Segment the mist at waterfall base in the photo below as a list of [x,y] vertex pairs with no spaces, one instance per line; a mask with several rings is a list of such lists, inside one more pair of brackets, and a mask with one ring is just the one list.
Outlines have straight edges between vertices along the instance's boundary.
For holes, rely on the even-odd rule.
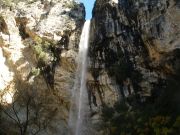
[[72,95],[70,112],[68,124],[69,126],[69,135],[88,135],[88,108],[88,99],[86,87],[86,81],[87,63],[87,57],[89,40],[90,22],[90,20],[87,20],[84,24],[83,30],[82,31],[79,45],[79,49],[77,61],[78,64],[76,74],[74,85],[74,87],[72,90]]

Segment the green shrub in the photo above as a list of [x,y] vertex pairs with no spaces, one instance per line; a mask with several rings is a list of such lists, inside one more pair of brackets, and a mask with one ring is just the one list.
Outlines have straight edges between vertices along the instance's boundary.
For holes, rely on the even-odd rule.
[[38,76],[40,73],[40,69],[38,68],[33,68],[31,71],[31,72],[34,76]]
[[67,2],[64,6],[67,8],[69,8],[73,9],[77,6],[76,2],[72,1],[71,2]]
[[55,45],[49,41],[48,41],[37,36],[37,37],[34,38],[34,44],[33,48],[39,62],[46,65],[49,63],[50,63],[55,59],[54,56],[53,51],[52,53],[51,47]]
[[146,107],[141,108],[137,107],[133,108],[132,111],[128,110],[128,107],[125,102],[120,102],[122,103],[117,103],[114,108],[111,108],[105,107],[102,112],[102,116],[105,123],[105,128],[110,130],[111,134],[112,135],[178,135],[178,134],[180,130],[180,116],[162,115],[157,113],[153,108],[153,106],[147,104]]

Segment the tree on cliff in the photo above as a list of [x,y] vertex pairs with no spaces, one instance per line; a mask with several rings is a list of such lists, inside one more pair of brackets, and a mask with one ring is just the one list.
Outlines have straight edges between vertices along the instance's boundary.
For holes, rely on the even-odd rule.
[[4,114],[8,116],[18,127],[20,132],[20,135],[24,135],[26,134],[29,121],[29,115],[30,111],[29,108],[31,100],[31,97],[27,97],[27,100],[25,102],[26,109],[25,109],[24,113],[26,113],[26,114],[25,118],[26,117],[25,121],[23,120],[21,120],[20,112],[16,110],[20,110],[19,106],[18,108],[16,102],[18,102],[16,99],[10,106],[6,107],[2,107],[1,109],[2,109]]
[[[24,89],[15,93],[16,94],[12,97],[13,99],[11,104],[4,103],[4,104],[0,106],[0,134],[8,134],[9,132],[15,134],[25,135],[28,133],[35,135],[44,130],[45,130],[49,122],[49,116],[44,116],[43,113],[43,106],[42,102],[37,100],[35,97],[35,90],[28,88],[29,89]],[[11,126],[11,129],[9,129],[9,126]]]

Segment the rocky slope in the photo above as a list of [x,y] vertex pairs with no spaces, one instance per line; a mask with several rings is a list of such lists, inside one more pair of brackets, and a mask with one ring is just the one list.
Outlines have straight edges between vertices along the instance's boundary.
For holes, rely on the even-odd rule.
[[[0,75],[0,94],[1,98],[0,133],[4,135],[7,134],[19,134],[23,135],[28,134],[40,134],[44,135],[49,134],[58,135],[67,133],[67,122],[71,92],[70,90],[73,86],[74,77],[76,66],[76,61],[79,39],[85,16],[85,10],[83,5],[73,0],[38,0],[34,1],[28,1],[24,2],[18,1],[12,2],[8,4],[9,7],[5,6],[1,6],[0,13],[0,62],[1,66]],[[12,129],[8,128],[10,124]]]
[[[138,134],[143,133],[147,134],[150,132],[144,130],[146,126],[141,129],[139,133],[137,133],[137,127],[146,123],[145,121],[138,125],[139,120],[141,121],[146,116],[150,116],[147,121],[156,113],[156,115],[173,115],[177,116],[180,112],[179,100],[180,92],[179,80],[180,66],[180,10],[179,0],[101,0],[97,0],[94,7],[91,28],[91,35],[89,56],[91,60],[89,67],[94,80],[99,81],[99,87],[103,88],[104,92],[103,101],[104,99],[104,118],[106,125],[104,134]],[[123,113],[123,107],[122,106],[118,108],[119,101],[125,101],[125,104],[129,109]],[[152,129],[150,134],[155,134],[158,132],[153,132],[153,127],[147,127]],[[149,114],[144,112],[148,107],[152,109],[148,110]],[[137,123],[132,125],[136,120],[137,117]]]

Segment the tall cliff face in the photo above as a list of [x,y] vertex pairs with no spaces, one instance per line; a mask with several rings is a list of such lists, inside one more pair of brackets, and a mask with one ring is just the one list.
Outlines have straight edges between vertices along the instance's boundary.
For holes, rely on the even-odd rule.
[[[178,96],[180,96],[179,76],[180,70],[180,22],[180,4],[178,0],[97,0],[94,7],[91,28],[91,37],[89,54],[91,61],[90,70],[95,80],[99,80],[99,86],[103,88],[104,87],[105,94],[103,98],[105,106],[102,112],[106,125],[105,130],[110,131],[103,134],[142,134],[155,134],[154,127],[143,124],[149,121],[156,121],[157,115],[163,115],[175,116],[179,115],[180,109]],[[126,102],[124,106],[120,105],[122,102]],[[123,107],[127,105],[127,110]],[[154,116],[156,119],[150,120]],[[115,94],[108,95],[108,93],[113,93]],[[109,104],[115,104],[116,103],[113,107]],[[121,103],[117,102],[119,98]],[[172,132],[175,134],[178,132]]]
[[90,54],[92,59],[93,63],[97,63],[97,68],[101,70],[106,70],[111,77],[115,77],[116,82],[120,84],[123,88],[125,82],[128,78],[131,80],[134,90],[138,93],[140,97],[147,97],[152,96],[153,92],[157,92],[164,85],[165,85],[163,80],[167,78],[170,75],[174,75],[176,76],[179,69],[179,54],[180,42],[179,38],[180,28],[179,26],[180,22],[180,13],[179,2],[172,0],[168,1],[164,0],[151,1],[147,0],[146,1],[132,0],[107,0],[105,1],[97,0],[93,11],[92,28],[92,33],[96,33],[90,37],[92,37]]
[[[78,48],[79,39],[85,16],[85,10],[83,5],[72,0],[44,0],[42,1],[38,0],[36,1],[31,1],[11,3],[10,7],[6,7],[2,6],[0,10],[0,62],[1,66],[0,73],[0,94],[1,98],[0,134],[54,134],[65,134],[67,131],[67,122],[70,103],[71,89],[73,87],[74,77],[76,66],[76,59]],[[12,125],[10,130],[8,125]]]

